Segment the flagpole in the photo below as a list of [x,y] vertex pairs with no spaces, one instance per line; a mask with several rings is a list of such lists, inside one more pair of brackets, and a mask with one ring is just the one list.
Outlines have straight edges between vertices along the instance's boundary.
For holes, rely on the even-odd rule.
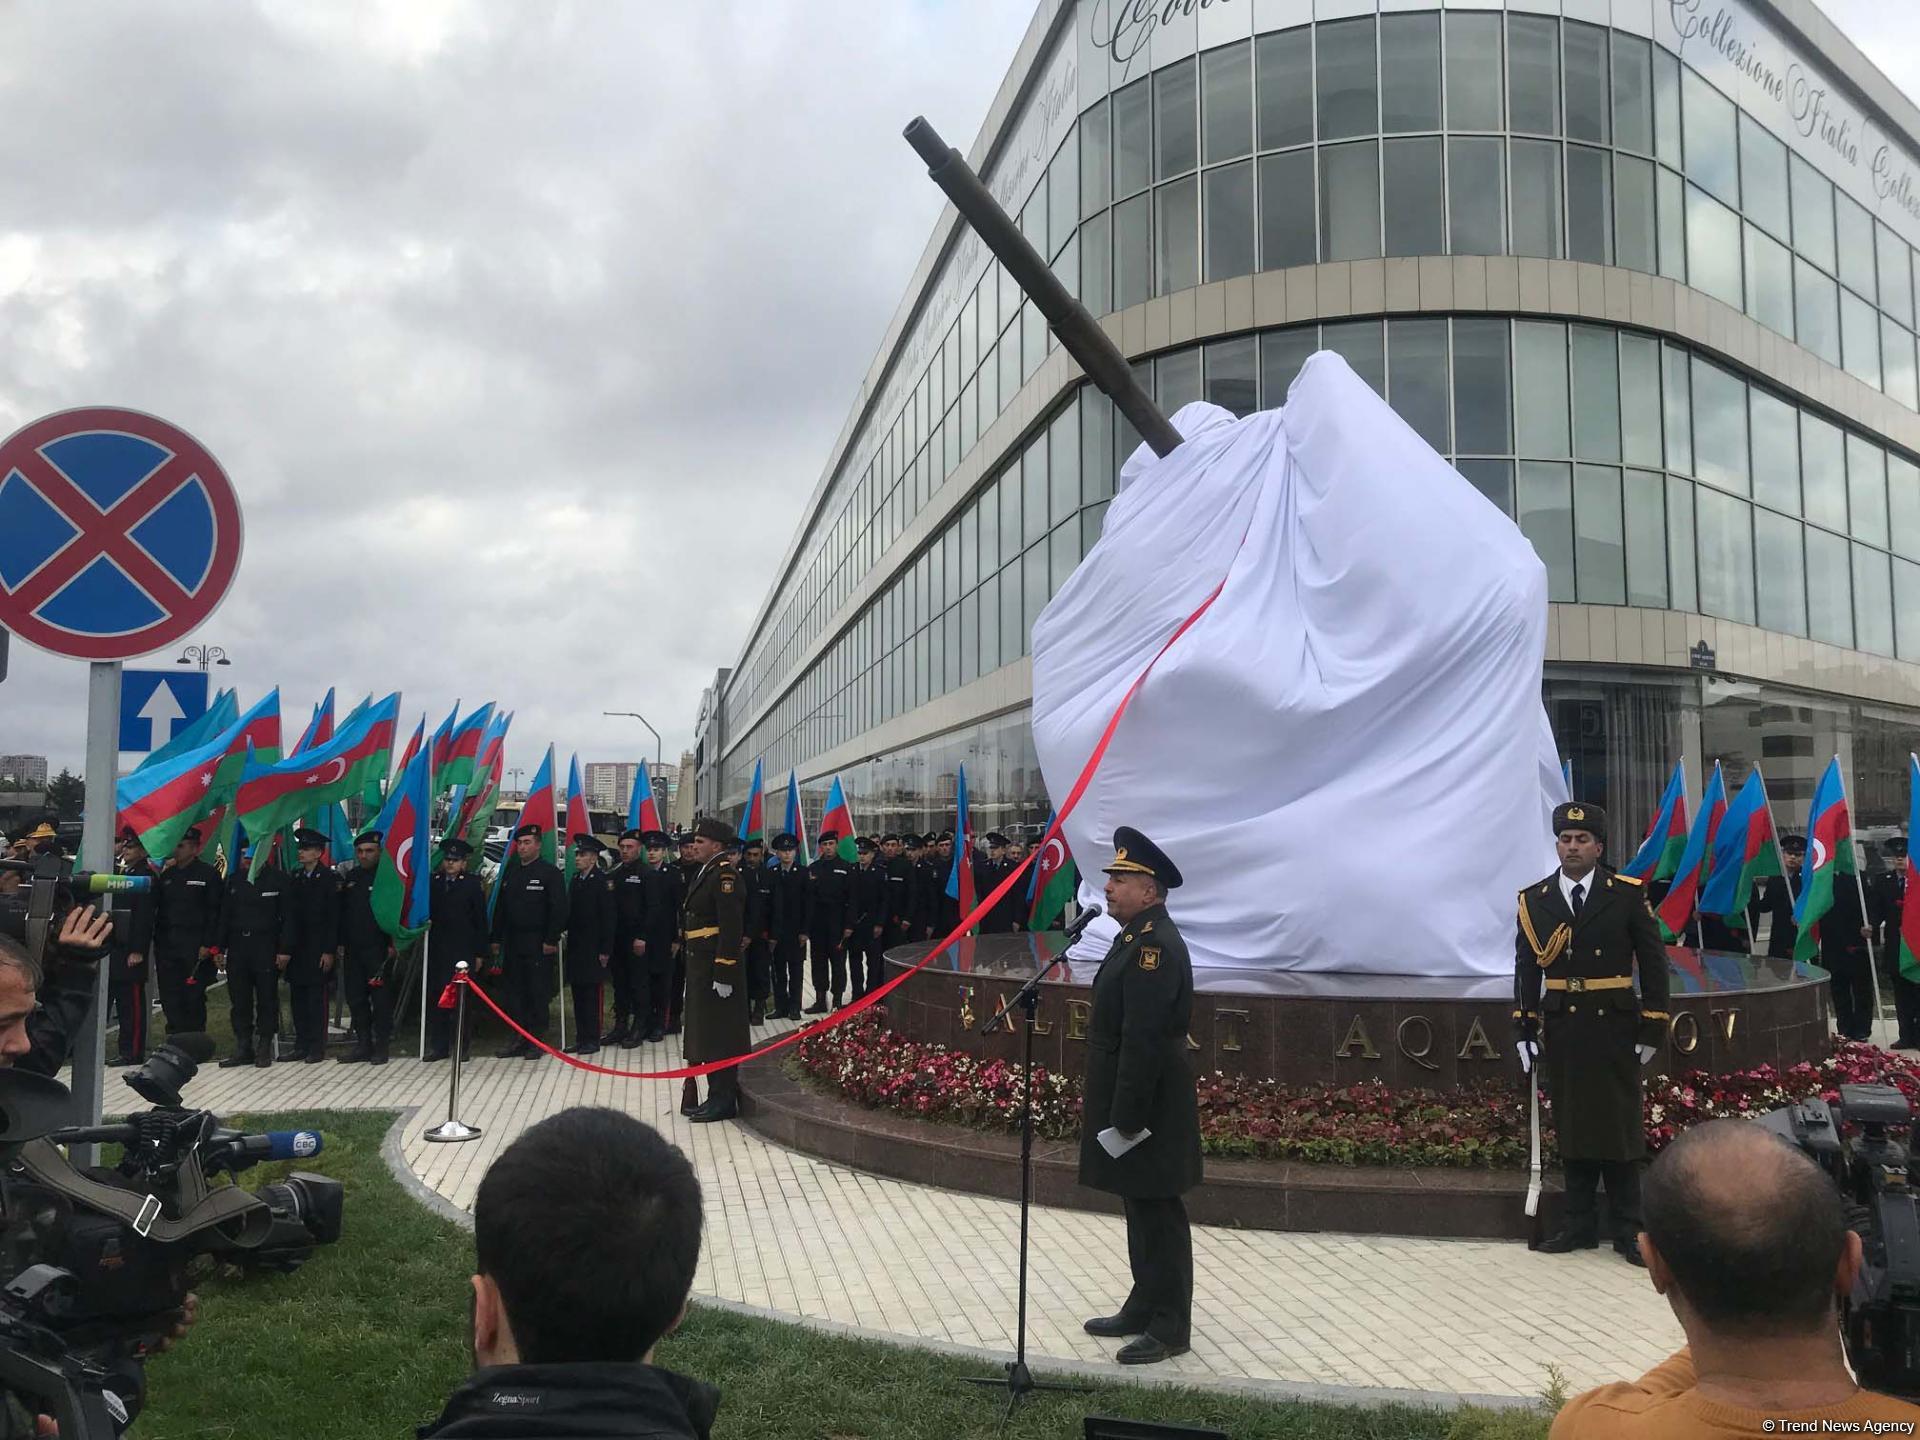
[[423,1063],[427,1054],[427,1025],[428,981],[430,970],[430,926],[422,936],[421,945],[421,990],[419,1058]]
[[[1850,851],[1849,857],[1852,862],[1868,960],[1873,1009],[1870,1038],[1879,1030],[1883,1023],[1881,990],[1878,982],[1877,961],[1862,879],[1859,870],[1857,851]],[[1844,769],[1840,769],[1839,778],[1842,801],[1847,806],[1848,828],[1847,842],[1849,846],[1854,846],[1852,809]]]

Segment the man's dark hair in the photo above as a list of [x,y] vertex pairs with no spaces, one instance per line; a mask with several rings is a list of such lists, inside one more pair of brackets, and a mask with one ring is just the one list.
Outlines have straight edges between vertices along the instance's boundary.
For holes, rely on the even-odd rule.
[[680,1313],[690,1290],[699,1254],[702,1218],[700,1185],[685,1155],[648,1125],[610,1108],[570,1108],[529,1128],[495,1160],[480,1184],[474,1210],[478,1270],[498,1286],[520,1359],[525,1363],[636,1362],[664,1336]]
[[43,966],[26,947],[9,935],[0,935],[0,965],[8,966],[19,969],[24,975],[30,988],[37,991],[43,982]]
[[1725,1119],[1694,1127],[1671,1143],[1648,1169],[1643,1188],[1644,1224],[1652,1243],[1671,1270],[1676,1287],[1699,1318],[1717,1332],[1758,1337],[1806,1332],[1829,1322],[1835,1298],[1834,1284],[1848,1229],[1837,1187],[1812,1159],[1752,1121]]

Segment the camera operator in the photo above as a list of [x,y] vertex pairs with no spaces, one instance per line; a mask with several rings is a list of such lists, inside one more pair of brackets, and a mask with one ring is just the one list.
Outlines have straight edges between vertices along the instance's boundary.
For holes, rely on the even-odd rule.
[[1680,1136],[1650,1167],[1643,1184],[1644,1231],[1639,1238],[1652,1285],[1668,1299],[1689,1345],[1636,1381],[1606,1385],[1577,1397],[1563,1409],[1552,1427],[1550,1440],[1700,1440],[1771,1433],[1859,1432],[1866,1421],[1920,1422],[1920,1406],[1860,1388],[1846,1365],[1836,1302],[1851,1293],[1862,1263],[1862,1240],[1848,1225],[1843,1203],[1831,1179],[1813,1160],[1756,1122],[1730,1119],[1700,1125]]
[[84,905],[69,909],[50,947],[47,966],[37,963],[25,946],[9,936],[0,935],[0,1064],[52,1077],[65,1064],[94,997],[97,966],[111,938],[113,925],[111,915]]
[[719,1403],[717,1389],[652,1365],[654,1346],[682,1320],[698,1258],[702,1218],[700,1186],[685,1155],[642,1122],[608,1108],[570,1108],[528,1129],[494,1162],[480,1184],[473,1211],[478,1273],[472,1279],[473,1351],[477,1369],[450,1399],[439,1420],[418,1433],[429,1440],[566,1438],[573,1440],[706,1440]]

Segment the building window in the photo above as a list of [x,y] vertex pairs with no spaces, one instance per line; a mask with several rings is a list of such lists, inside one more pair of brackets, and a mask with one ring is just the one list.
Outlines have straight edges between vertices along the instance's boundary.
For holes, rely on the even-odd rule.
[[1447,362],[1447,321],[1443,318],[1393,320],[1388,322],[1388,399],[1400,416],[1438,452],[1450,452]]
[[1746,218],[1759,225],[1777,240],[1784,242],[1791,238],[1786,147],[1743,111],[1738,117],[1742,209]]
[[1571,327],[1572,353],[1573,453],[1582,459],[1618,462],[1620,455],[1620,417],[1618,349],[1614,330],[1578,325]]
[[1167,294],[1193,287],[1198,281],[1198,221],[1195,177],[1189,176],[1160,187],[1155,193],[1156,207],[1155,223],[1157,240],[1156,293]]
[[1829,363],[1838,366],[1841,362],[1841,353],[1837,290],[1834,282],[1803,259],[1796,257],[1794,262],[1795,334],[1798,343]]
[[1757,623],[1764,628],[1798,636],[1806,635],[1806,590],[1802,550],[1802,527],[1798,522],[1757,508],[1754,513],[1756,566],[1758,581]]
[[1854,590],[1856,648],[1889,657],[1894,654],[1894,636],[1888,555],[1859,544],[1851,546]]
[[1250,41],[1206,52],[1201,58],[1202,116],[1204,131],[1203,154],[1207,165],[1247,156],[1252,147],[1253,115],[1252,49]]
[[1510,144],[1512,206],[1512,252],[1517,255],[1545,258],[1562,257],[1560,158],[1562,149],[1557,143],[1515,139]]
[[1914,325],[1912,279],[1909,259],[1910,252],[1906,244],[1885,225],[1876,223],[1875,236],[1880,306],[1902,325],[1910,328]]
[[1501,21],[1499,14],[1475,14],[1450,11],[1444,16],[1446,49],[1446,114],[1448,129],[1497,131],[1504,128]]
[[1853,645],[1852,609],[1848,544],[1842,537],[1808,527],[1805,533],[1809,630],[1814,640],[1849,648]]
[[1743,496],[1749,492],[1747,410],[1744,381],[1716,366],[1695,358],[1692,364],[1692,420],[1697,478]]
[[1758,502],[1793,516],[1801,513],[1798,437],[1795,408],[1755,386],[1749,389],[1749,417],[1752,465],[1752,494]]
[[1615,265],[1651,274],[1657,272],[1657,235],[1654,167],[1651,162],[1621,154],[1615,154],[1613,175],[1614,205],[1613,224]]
[[1276,149],[1312,143],[1314,138],[1313,27],[1303,26],[1291,30],[1261,35],[1255,41],[1258,113],[1258,142],[1261,149]]
[[1738,208],[1740,201],[1738,146],[1736,136],[1735,106],[1690,68],[1683,69],[1682,94],[1685,149],[1685,174],[1726,205]]
[[1843,533],[1847,527],[1847,485],[1842,433],[1836,427],[1802,410],[1800,415],[1801,455],[1805,516],[1812,522]]
[[1581,145],[1569,145],[1566,150],[1568,258],[1599,264],[1612,264],[1611,227],[1613,200],[1611,191],[1612,157],[1609,152]]
[[1624,479],[1627,604],[1661,609],[1667,605],[1667,536],[1663,477],[1655,471],[1627,470]]
[[1576,598],[1569,466],[1563,463],[1521,461],[1517,468],[1517,522],[1546,567],[1549,581],[1549,599],[1558,602],[1571,602]]
[[1687,283],[1738,310],[1744,302],[1741,274],[1741,227],[1737,215],[1702,191],[1689,187],[1687,193]]
[[1317,53],[1315,69],[1319,133],[1322,142],[1379,133],[1374,17],[1369,17],[1315,26]]
[[1651,155],[1653,147],[1651,48],[1647,40],[1614,31],[1611,36],[1612,70],[1612,114],[1614,142],[1619,148]]
[[[1510,375],[1508,336],[1509,324],[1505,319],[1461,317],[1453,321],[1453,390],[1455,442],[1459,453],[1471,455],[1505,455],[1513,452],[1512,423],[1509,389]],[[1510,499],[1502,508],[1511,509]]]
[[1706,614],[1750,624],[1755,620],[1752,537],[1750,507],[1742,500],[1704,488],[1696,491],[1698,535],[1700,608]]
[[1619,336],[1623,458],[1630,464],[1657,467],[1663,464],[1659,343],[1650,337],[1622,332]]
[[1378,142],[1326,146],[1320,151],[1321,205],[1320,257],[1326,261],[1379,257],[1380,253]]
[[1789,167],[1793,245],[1798,253],[1829,273],[1834,270],[1835,254],[1833,187],[1816,169],[1796,155],[1789,155]]
[[1850,532],[1853,538],[1884,548],[1888,543],[1888,516],[1885,451],[1858,436],[1850,434],[1846,438],[1846,458],[1848,481]]
[[1920,470],[1911,462],[1897,455],[1889,455],[1887,459],[1891,542],[1896,551],[1920,562]]
[[1213,342],[1205,347],[1205,399],[1230,411],[1237,416],[1249,414],[1258,408],[1258,360],[1255,340],[1251,336]]
[[1842,289],[1839,293],[1840,303],[1842,363],[1848,372],[1868,385],[1878,388],[1881,383],[1878,316],[1869,304],[1848,290]]
[[1154,72],[1155,179],[1166,180],[1196,168],[1198,148],[1197,121],[1197,79],[1195,61],[1187,59]]
[[1113,209],[1114,237],[1114,309],[1122,310],[1145,301],[1151,294],[1152,265],[1150,196],[1142,194],[1123,202]]
[[1508,103],[1512,131],[1549,135],[1559,135],[1559,25],[1555,19],[1530,15],[1508,14]]
[[1261,265],[1266,271],[1314,263],[1316,257],[1315,184],[1315,150],[1306,149],[1262,157],[1259,161],[1259,184]]
[[1518,454],[1533,457],[1560,457],[1570,455],[1567,378],[1566,327],[1557,323],[1526,321],[1514,323],[1514,379],[1513,390]]
[[1920,662],[1920,565],[1897,559],[1893,561],[1893,595],[1895,611],[1897,652],[1901,659]]
[[1563,27],[1565,86],[1565,133],[1569,139],[1608,144],[1611,105],[1608,75],[1608,30],[1600,26],[1569,21]]
[[[1505,144],[1500,139],[1451,137],[1447,142],[1450,177],[1449,248],[1452,254],[1504,255],[1507,236]],[[1490,19],[1449,15],[1449,21],[1459,18]]]
[[1872,302],[1877,297],[1873,220],[1861,206],[1845,195],[1836,195],[1836,243],[1839,280],[1857,294]]
[[1385,140],[1383,159],[1383,189],[1385,209],[1385,254],[1389,256],[1438,255],[1446,251],[1442,142],[1439,137]]
[[1618,606],[1627,602],[1620,472],[1614,468],[1584,464],[1574,467],[1574,493],[1576,588],[1580,603]]
[[1441,129],[1441,78],[1440,17],[1437,13],[1382,15],[1380,22],[1382,128],[1387,134]]
[[1743,226],[1745,270],[1746,314],[1781,335],[1792,336],[1794,325],[1792,290],[1792,259],[1786,247],[1770,238],[1752,224]]
[[1206,280],[1212,282],[1251,273],[1255,269],[1254,186],[1253,162],[1249,160],[1206,171],[1204,229],[1206,240]]
[[1143,78],[1115,92],[1112,97],[1114,169],[1114,197],[1123,199],[1145,189],[1152,180],[1152,131],[1151,100],[1147,79]]

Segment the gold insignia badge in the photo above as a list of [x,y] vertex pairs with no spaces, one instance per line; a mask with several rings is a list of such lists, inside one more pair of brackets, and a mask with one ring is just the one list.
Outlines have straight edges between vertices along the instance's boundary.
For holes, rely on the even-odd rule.
[[722,893],[731,894],[736,886],[732,876],[724,875],[720,879],[720,889]]
[[1580,821],[1585,819],[1586,815],[1584,809],[1579,806],[1570,806],[1565,813],[1567,820]]
[[1116,851],[1115,858],[1116,861],[1124,861],[1128,859],[1128,853],[1125,848],[1121,848]]
[[1160,962],[1160,950],[1155,947],[1144,947],[1141,952],[1139,962],[1140,968],[1145,971],[1152,971],[1157,969]]

